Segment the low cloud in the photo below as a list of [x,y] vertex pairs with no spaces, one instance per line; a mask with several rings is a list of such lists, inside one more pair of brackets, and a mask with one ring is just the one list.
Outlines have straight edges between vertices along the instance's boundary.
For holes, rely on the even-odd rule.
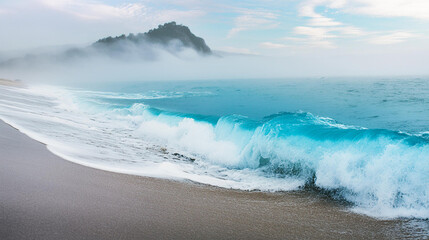
[[231,54],[248,55],[259,55],[259,53],[253,51],[247,48],[227,47],[229,46],[225,47],[222,47],[218,48],[218,52],[221,52],[221,55],[227,54]]
[[231,37],[240,32],[250,30],[272,29],[278,27],[279,23],[277,20],[278,15],[268,11],[241,10],[239,13],[242,14],[234,19],[234,27],[228,32],[228,37]]
[[300,35],[305,35],[312,39],[319,40],[329,38],[334,38],[338,36],[330,34],[331,31],[329,29],[325,28],[308,27],[304,26],[299,26],[294,28],[294,33]]
[[369,39],[369,42],[373,44],[384,45],[394,44],[403,42],[409,39],[415,38],[418,36],[417,35],[412,33],[406,32],[395,32],[395,33],[379,36]]
[[353,27],[349,26],[331,27],[315,27],[303,26],[295,27],[293,33],[296,35],[300,35],[305,37],[296,37],[298,38],[290,37],[284,38],[285,40],[295,42],[304,45],[313,47],[332,48],[337,47],[333,41],[334,39],[356,37],[360,37],[368,34],[360,29]]
[[260,44],[262,47],[272,49],[278,49],[287,47],[287,45],[278,43],[266,42],[264,42]]
[[329,48],[334,48],[335,46],[333,42],[329,41],[329,39],[337,38],[339,36],[332,34],[331,35],[331,30],[329,28],[311,27],[303,26],[299,26],[294,28],[294,34],[299,35],[303,35],[307,38],[299,38],[297,39],[300,44],[304,44],[308,46],[316,47]]

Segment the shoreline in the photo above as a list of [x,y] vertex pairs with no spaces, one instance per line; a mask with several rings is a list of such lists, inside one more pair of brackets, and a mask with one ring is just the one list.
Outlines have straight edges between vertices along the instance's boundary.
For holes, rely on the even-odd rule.
[[0,208],[2,212],[0,219],[0,239],[119,239],[251,239],[336,239],[343,238],[364,239],[373,238],[377,239],[416,238],[427,236],[417,234],[428,234],[413,228],[413,220],[379,220],[349,212],[334,202],[322,197],[303,192],[272,193],[239,191],[198,184],[115,173],[86,167],[63,159],[49,152],[45,145],[32,139],[2,121],[0,121],[0,149],[2,153],[0,159]]

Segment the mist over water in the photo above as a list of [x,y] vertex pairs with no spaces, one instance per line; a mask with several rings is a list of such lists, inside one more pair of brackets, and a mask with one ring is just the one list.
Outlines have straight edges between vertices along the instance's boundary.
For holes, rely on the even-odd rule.
[[0,53],[0,76],[3,78],[24,80],[33,83],[44,83],[83,87],[94,86],[107,83],[167,81],[173,81],[235,79],[262,79],[307,78],[355,76],[359,79],[363,76],[387,77],[400,76],[405,80],[427,76],[426,68],[408,71],[415,66],[419,66],[418,62],[425,61],[421,58],[412,58],[396,54],[392,59],[407,59],[407,61],[398,61],[384,62],[385,56],[375,55],[361,55],[348,57],[334,51],[318,51],[300,54],[292,52],[286,55],[278,56],[274,55],[240,54],[213,50],[213,54],[203,54],[183,45],[180,41],[174,40],[164,44],[142,42],[137,45],[132,42],[124,40],[117,43],[113,46],[94,47],[94,45],[57,47],[39,49],[32,51],[5,53]]

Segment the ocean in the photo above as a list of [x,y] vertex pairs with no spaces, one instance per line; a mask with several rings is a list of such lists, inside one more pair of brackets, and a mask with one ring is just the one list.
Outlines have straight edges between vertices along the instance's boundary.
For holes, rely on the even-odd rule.
[[91,167],[123,173],[201,183],[226,188],[254,191],[313,191],[347,203],[351,211],[383,219],[403,217],[429,219],[429,78],[351,78],[267,79],[235,80],[136,82],[119,81],[114,83],[92,84],[78,87],[29,84],[28,88],[0,87],[0,118],[35,139],[46,144],[50,151],[68,160]]

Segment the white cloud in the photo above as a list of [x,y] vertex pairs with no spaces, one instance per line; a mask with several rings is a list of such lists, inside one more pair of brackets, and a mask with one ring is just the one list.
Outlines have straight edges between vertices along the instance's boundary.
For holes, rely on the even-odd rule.
[[327,28],[311,27],[301,26],[299,26],[294,28],[294,33],[297,35],[303,35],[306,37],[302,38],[287,38],[287,40],[291,40],[299,44],[300,44],[312,47],[329,48],[334,48],[335,44],[331,41],[327,40],[329,39],[336,38],[339,36],[331,34],[330,33],[331,29]]
[[145,6],[139,3],[133,3],[125,4],[118,6],[113,6],[98,2],[91,2],[79,0],[41,0],[42,4],[52,9],[70,14],[83,19],[98,20],[113,18],[132,18],[140,15],[144,15],[146,10]]
[[342,23],[334,20],[334,19],[326,17],[318,13],[316,13],[315,8],[320,5],[330,3],[330,6],[336,8],[343,5],[345,1],[339,0],[309,0],[311,1],[307,1],[300,5],[299,11],[299,15],[304,17],[308,17],[312,19],[310,19],[308,24],[311,26],[339,26],[344,24]]
[[141,22],[149,26],[155,26],[162,23],[172,21],[185,21],[188,19],[194,19],[205,15],[205,11],[194,9],[187,10],[165,9],[153,9],[140,3],[127,3],[116,6],[108,5],[97,1],[85,0],[37,0],[44,6],[56,11],[58,11],[66,13],[81,19],[93,21],[95,20],[100,21],[118,21],[122,22],[124,20]]
[[429,20],[429,0],[354,0],[346,7],[345,11],[361,14],[371,15],[375,16],[384,17],[406,17],[422,19]]
[[309,0],[300,5],[300,15],[313,18],[324,17],[314,11],[317,6],[323,6],[330,9],[336,9],[348,13],[368,15],[380,17],[406,17],[429,20],[429,0]]
[[301,38],[285,38],[285,40],[297,42],[311,46],[318,47],[327,48],[331,48],[336,47],[332,40],[338,38],[342,38],[354,36],[362,36],[366,34],[366,33],[358,28],[348,26],[334,27],[317,27],[299,26],[294,28],[294,34],[298,35],[302,35],[306,38],[299,37]]
[[338,36],[329,34],[330,30],[331,29],[325,28],[313,27],[299,26],[294,28],[294,33],[300,35],[305,35],[312,39],[318,40],[323,39],[330,38],[334,38]]
[[293,38],[288,37],[283,39],[290,42],[293,42],[293,45],[296,46],[305,46],[307,49],[307,47],[324,48],[336,48],[336,45],[331,41],[321,39],[301,38],[297,38],[293,37]]
[[192,19],[201,17],[207,14],[203,11],[199,10],[186,10],[186,11],[171,9],[173,10],[164,10],[150,13],[149,12],[147,17],[156,22],[161,23],[172,21],[175,21],[187,19]]
[[302,43],[306,44],[308,46],[322,48],[336,48],[336,45],[330,41],[322,40],[308,40]]
[[369,43],[382,45],[399,43],[418,36],[409,32],[399,31],[393,33],[371,32],[366,32],[353,26],[348,26],[331,18],[326,17],[315,11],[319,7],[325,7],[325,12],[331,9],[345,13],[368,15],[380,17],[406,17],[429,20],[429,0],[308,0],[299,5],[299,15],[310,18],[307,26],[294,27],[294,33],[298,35],[303,35],[307,37],[300,40],[298,40],[312,46],[329,47],[335,46],[331,39],[338,38],[366,36],[373,36],[365,40]]
[[[307,37],[301,40],[310,45],[314,46],[331,48],[336,46],[331,39],[338,38],[346,38],[363,36],[369,34],[357,27],[347,25],[332,18],[324,16],[316,11],[316,7],[323,6],[329,9],[334,9],[338,10],[348,8],[352,2],[360,1],[362,0],[308,0],[299,5],[299,16],[310,18],[307,23],[308,26],[300,26],[294,28],[294,33],[298,35],[303,35]],[[327,10],[323,11],[327,13]]]
[[227,47],[221,47],[216,49],[224,52],[236,54],[253,55],[258,55],[260,54],[252,51],[252,50],[245,48]]
[[407,32],[396,32],[391,34],[375,37],[369,40],[370,43],[375,44],[384,45],[400,43],[405,41],[411,38],[415,38],[418,35]]
[[342,27],[334,28],[333,31],[337,31],[341,33],[343,35],[358,36],[362,36],[367,34],[367,33],[360,29],[356,27],[350,26],[344,26]]
[[335,21],[333,19],[321,16],[319,17],[313,17],[313,18],[309,20],[308,24],[311,26],[337,26],[344,25],[341,22]]
[[408,32],[403,31],[399,31],[392,33],[387,34],[382,32],[365,32],[358,28],[346,26],[342,27],[317,27],[299,26],[294,28],[294,34],[303,36],[305,37],[288,37],[284,38],[284,40],[315,47],[331,48],[336,47],[333,41],[335,39],[351,37],[366,37],[366,42],[373,44],[384,45],[400,43],[410,39],[418,37],[419,35]]
[[264,42],[260,43],[261,46],[265,48],[274,49],[278,49],[287,47],[287,45],[283,44],[268,42]]
[[234,23],[234,27],[229,32],[228,37],[231,37],[239,32],[248,30],[263,29],[270,29],[275,28],[280,24],[276,20],[278,17],[278,15],[270,12],[264,11],[244,10],[246,11],[240,11],[242,15],[235,18]]

